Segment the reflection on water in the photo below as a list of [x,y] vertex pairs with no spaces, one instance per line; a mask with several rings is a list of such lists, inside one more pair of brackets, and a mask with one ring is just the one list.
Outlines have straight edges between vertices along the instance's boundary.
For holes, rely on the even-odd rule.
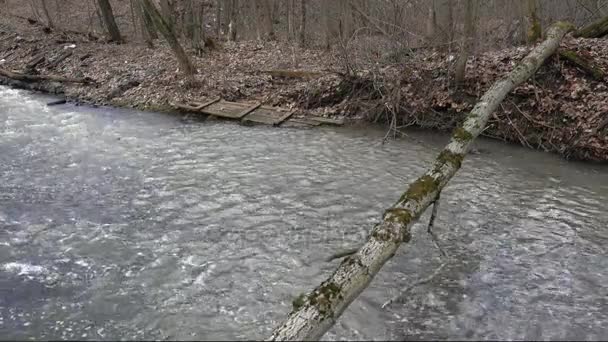
[[[266,337],[291,308],[291,299],[322,281],[337,265],[322,261],[337,250],[359,244],[385,208],[395,202],[406,183],[419,175],[445,141],[445,137],[412,132],[416,140],[405,139],[381,146],[382,132],[371,129],[306,130],[247,127],[221,122],[202,122],[157,114],[68,106],[45,108],[45,98],[0,87],[0,339],[246,339]],[[442,262],[420,223],[416,228],[412,243],[399,252],[326,337],[333,339],[598,339],[608,337],[608,276],[605,271],[608,241],[608,168],[562,161],[558,157],[482,140],[486,154],[471,156],[443,194],[442,208],[435,229],[451,259],[445,270],[430,283],[417,287],[402,300],[382,310],[381,305],[415,280],[428,275]]]

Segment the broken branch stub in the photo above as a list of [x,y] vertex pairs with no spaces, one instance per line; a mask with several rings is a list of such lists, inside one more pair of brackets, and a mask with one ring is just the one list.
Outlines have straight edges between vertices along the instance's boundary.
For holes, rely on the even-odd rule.
[[491,114],[500,104],[509,92],[532,76],[548,57],[555,53],[563,36],[574,28],[571,24],[558,22],[548,30],[546,39],[532,50],[513,71],[497,82],[484,94],[460,127],[455,130],[449,143],[439,154],[433,164],[424,174],[411,184],[396,203],[383,214],[382,222],[374,227],[364,245],[354,254],[344,259],[333,274],[308,294],[300,297],[294,303],[293,309],[284,322],[274,330],[269,340],[318,340],[330,329],[352,301],[367,287],[381,268],[396,252],[402,242],[408,242],[410,238],[410,228],[430,204],[434,202],[438,194],[458,170],[473,141],[480,133],[486,124]]

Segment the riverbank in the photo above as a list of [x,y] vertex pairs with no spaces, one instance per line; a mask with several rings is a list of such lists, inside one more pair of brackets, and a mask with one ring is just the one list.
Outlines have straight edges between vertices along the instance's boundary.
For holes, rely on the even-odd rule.
[[[106,44],[86,34],[55,32],[22,19],[3,16],[0,28],[0,69],[22,72],[39,60],[29,71],[44,75],[56,75],[93,79],[95,83],[87,84],[47,82],[29,83],[0,78],[4,84],[63,95],[70,100],[91,104],[129,107],[144,110],[173,111],[172,103],[199,101],[219,96],[228,101],[255,101],[296,110],[296,116],[316,115],[333,118],[343,117],[352,122],[387,122],[397,135],[402,127],[411,126],[447,131],[454,128],[495,80],[510,70],[528,52],[529,48],[514,48],[481,54],[470,61],[466,83],[456,91],[446,71],[454,61],[453,56],[431,51],[407,51],[398,55],[367,51],[366,58],[351,54],[348,59],[341,52],[304,49],[276,42],[254,42],[220,43],[216,49],[192,58],[199,72],[193,81],[186,80],[179,72],[172,54],[162,41],[156,41],[154,49],[131,43],[122,45]],[[545,64],[533,79],[513,91],[490,121],[483,135],[537,149],[559,153],[568,159],[608,162],[608,88],[605,79],[594,78],[562,58],[554,57]],[[599,70],[608,72],[608,48],[605,40],[567,38],[562,45],[594,61]],[[279,72],[286,70],[306,70],[304,74]],[[346,75],[347,66],[355,71]]]

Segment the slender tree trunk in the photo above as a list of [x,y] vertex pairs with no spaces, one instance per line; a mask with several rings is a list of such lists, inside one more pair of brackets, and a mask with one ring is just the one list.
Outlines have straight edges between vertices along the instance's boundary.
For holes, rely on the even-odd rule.
[[274,14],[273,7],[274,3],[270,0],[262,0],[263,11],[264,17],[264,22],[266,26],[265,30],[267,35],[268,39],[273,40],[275,39],[274,22]]
[[431,15],[433,26],[432,32],[434,33],[433,40],[443,49],[449,49],[450,45],[453,41],[454,28],[453,21],[453,9],[452,11],[453,0],[433,0],[432,4],[433,8]]
[[222,22],[221,18],[222,6],[222,0],[216,0],[215,4],[216,8],[216,24],[215,29],[216,33],[216,37],[219,41],[221,34],[221,26]]
[[411,236],[410,229],[429,206],[436,201],[441,191],[460,168],[466,154],[470,148],[473,141],[483,130],[490,116],[498,107],[509,92],[532,76],[545,60],[556,51],[564,35],[572,29],[572,24],[557,23],[549,29],[546,40],[531,51],[514,70],[493,85],[482,97],[460,127],[456,129],[449,144],[443,149],[427,172],[411,184],[395,205],[385,212],[381,223],[375,226],[364,245],[354,254],[344,259],[332,275],[310,293],[294,301],[294,308],[287,318],[271,335],[270,340],[318,340],[330,329],[352,301],[368,286],[384,264],[394,256],[401,244],[409,241]]
[[99,9],[100,9],[103,20],[108,33],[111,40],[117,43],[122,43],[122,38],[120,32],[116,24],[114,16],[111,5],[108,0],[98,0]]
[[172,4],[168,1],[170,0],[159,0],[160,10],[160,12],[165,21],[172,31],[176,34],[175,19],[175,13]]
[[525,0],[525,14],[523,19],[526,24],[526,36],[525,41],[529,44],[535,43],[542,35],[542,28],[539,15],[539,5],[538,0]]
[[295,33],[294,12],[294,0],[287,0],[287,26],[288,30],[287,35],[287,40],[290,41],[295,37]]
[[140,15],[140,19],[142,24],[142,34],[146,43],[149,47],[153,47],[152,41],[158,38],[157,32],[150,16],[144,9],[143,4],[141,0],[137,0],[137,8]]
[[461,51],[455,66],[455,81],[457,86],[460,86],[463,82],[465,78],[466,66],[468,59],[472,52],[474,44],[475,38],[477,15],[478,4],[477,0],[466,0],[465,4],[464,35],[461,47]]
[[322,15],[325,32],[324,36],[325,40],[325,48],[328,49],[330,48],[333,40],[337,35],[338,29],[337,31],[335,23],[338,20],[331,20],[336,14],[335,8],[337,1],[322,1],[322,10],[323,14]]
[[349,40],[352,33],[352,23],[353,13],[352,13],[350,0],[340,0],[340,31],[339,29],[341,39],[345,41]]
[[299,33],[299,42],[302,47],[306,45],[306,29],[307,11],[306,0],[300,0],[300,4],[301,18]]
[[256,38],[259,42],[262,38],[260,24],[261,23],[260,16],[260,12],[259,5],[258,1],[254,0],[249,2],[249,4],[251,7],[253,15],[252,15],[254,23],[254,26],[256,34]]
[[46,2],[46,0],[40,0],[41,6],[43,12],[49,28],[53,28],[55,27],[50,15],[49,12]]
[[196,53],[200,55],[204,52],[205,48],[205,32],[203,28],[203,22],[204,8],[205,8],[203,3],[196,0],[189,0],[193,2],[192,15],[192,47]]
[[144,10],[150,17],[156,28],[164,37],[173,51],[179,63],[181,71],[187,76],[191,76],[196,74],[196,69],[182,47],[173,31],[157,9],[151,1],[152,0],[141,0]]
[[228,37],[229,41],[236,41],[237,37],[236,17],[237,15],[237,5],[236,0],[228,0],[230,1],[228,11],[228,23],[229,21],[228,28]]

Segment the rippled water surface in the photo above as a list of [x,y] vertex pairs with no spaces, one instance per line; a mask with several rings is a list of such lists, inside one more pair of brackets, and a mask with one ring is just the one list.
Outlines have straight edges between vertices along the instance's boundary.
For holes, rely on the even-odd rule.
[[[0,87],[0,339],[264,339],[290,309],[292,298],[320,283],[337,265],[323,260],[337,250],[356,246],[378,220],[383,209],[395,202],[406,183],[419,175],[447,137],[412,132],[410,137],[381,146],[383,131],[371,129],[276,129],[121,110],[65,106],[46,108],[48,98]],[[421,223],[416,226],[413,241],[401,250],[326,336],[331,339],[599,339],[608,337],[608,169],[601,166],[566,162],[557,157],[488,141],[480,141],[486,153],[471,156],[445,191],[435,230],[450,259],[445,269],[432,281],[416,288],[385,309],[380,306],[413,282],[430,274],[443,262]]]

